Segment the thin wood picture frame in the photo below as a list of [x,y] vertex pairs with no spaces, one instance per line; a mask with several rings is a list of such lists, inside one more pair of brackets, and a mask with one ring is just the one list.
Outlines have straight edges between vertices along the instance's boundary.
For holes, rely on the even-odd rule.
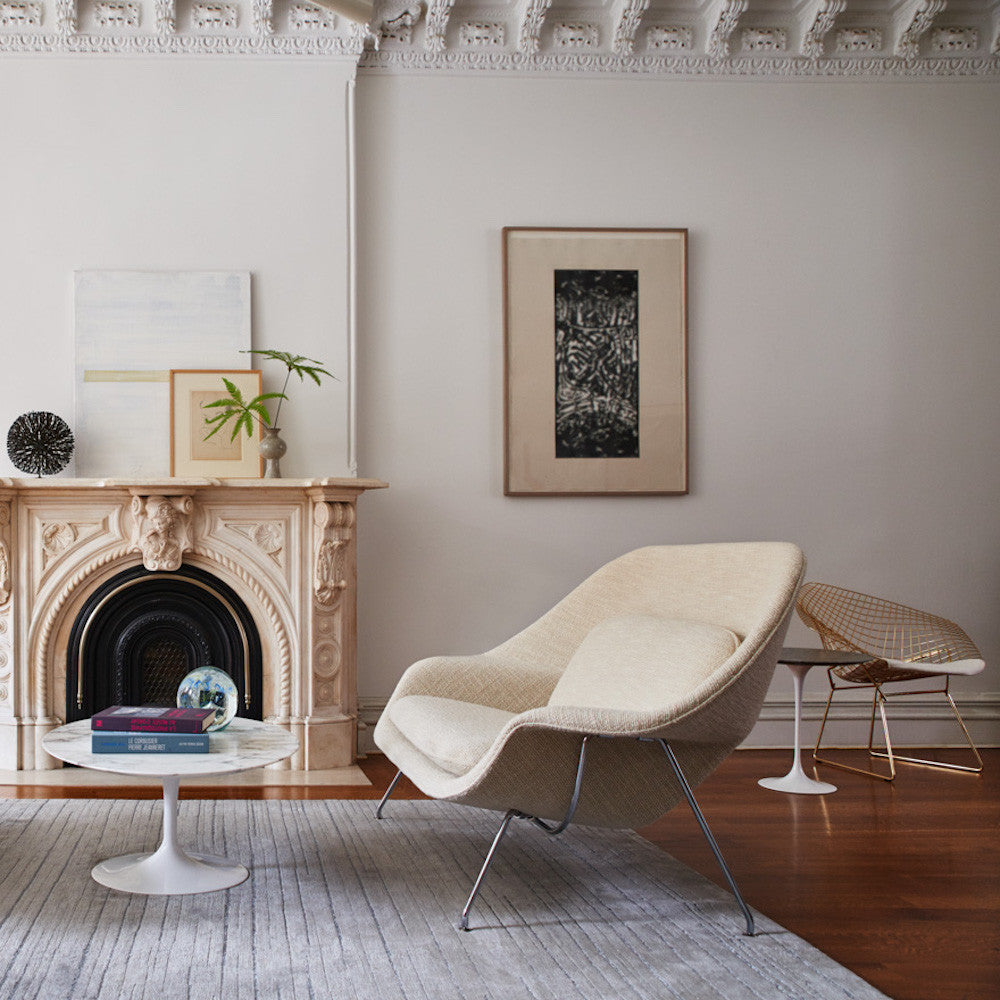
[[687,333],[687,229],[651,229],[504,227],[503,232],[504,338],[504,494],[511,496],[550,495],[680,495],[688,492]]
[[227,378],[237,386],[245,401],[261,394],[262,375],[260,370],[179,369],[170,371],[170,476],[182,477],[261,478],[263,471],[263,461],[259,453],[260,425],[255,421],[255,434],[249,438],[242,430],[233,438],[229,423],[206,441],[205,436],[210,429],[204,421],[218,410],[203,408],[205,403],[229,396],[222,380]]

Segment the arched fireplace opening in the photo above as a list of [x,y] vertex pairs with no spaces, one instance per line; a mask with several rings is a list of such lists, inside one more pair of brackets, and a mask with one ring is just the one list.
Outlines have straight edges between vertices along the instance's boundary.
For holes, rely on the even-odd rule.
[[262,720],[262,647],[254,620],[240,597],[221,580],[194,566],[184,564],[174,572],[151,572],[140,566],[123,571],[104,583],[88,598],[72,626],[67,651],[67,722],[88,717],[111,704],[174,705],[180,680],[191,670],[210,663],[232,676],[239,693],[239,716]]

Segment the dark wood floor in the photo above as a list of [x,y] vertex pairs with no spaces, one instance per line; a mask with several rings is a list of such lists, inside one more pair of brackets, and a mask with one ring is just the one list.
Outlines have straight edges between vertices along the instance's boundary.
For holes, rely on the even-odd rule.
[[[896,782],[889,784],[823,767],[821,777],[838,785],[837,793],[823,796],[787,795],[758,788],[757,777],[784,774],[791,759],[787,751],[737,751],[697,791],[698,800],[748,902],[897,1000],[1000,1000],[1000,750],[985,751],[986,771],[978,776],[900,765]],[[378,799],[394,773],[386,759],[375,755],[360,765],[373,783],[371,787],[326,786],[213,789],[182,788],[180,797],[339,798]],[[724,884],[710,851],[685,804],[641,831],[643,836],[718,883]],[[0,786],[0,797],[110,796],[160,797],[158,788],[115,791],[95,786],[56,791],[50,788]],[[395,797],[420,797],[413,787],[402,781]],[[734,907],[734,929],[740,923]]]

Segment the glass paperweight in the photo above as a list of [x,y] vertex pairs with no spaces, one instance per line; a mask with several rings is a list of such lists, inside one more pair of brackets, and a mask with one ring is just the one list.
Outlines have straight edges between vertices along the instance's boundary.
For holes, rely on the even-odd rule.
[[182,681],[177,692],[177,707],[212,708],[216,712],[215,719],[208,727],[208,731],[217,731],[226,727],[236,714],[238,706],[238,692],[235,684],[228,674],[215,667],[207,665],[191,671]]

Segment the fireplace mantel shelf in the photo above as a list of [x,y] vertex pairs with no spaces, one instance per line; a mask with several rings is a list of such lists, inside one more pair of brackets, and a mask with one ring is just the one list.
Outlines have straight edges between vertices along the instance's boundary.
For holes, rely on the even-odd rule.
[[360,492],[388,487],[387,483],[376,479],[337,477],[307,478],[245,479],[185,478],[172,477],[127,479],[51,477],[19,478],[0,477],[0,488],[37,490],[123,489],[132,492],[140,490],[144,492],[154,491],[164,495],[209,488],[303,490],[322,488]]
[[244,603],[259,634],[263,663],[261,715],[296,735],[302,750],[287,765],[304,771],[348,766],[355,760],[357,741],[356,616],[356,509],[359,495],[389,485],[378,479],[320,477],[279,479],[149,478],[56,478],[0,478],[0,769],[39,769],[60,766],[40,747],[44,735],[67,718],[67,654],[70,634],[90,595],[125,573],[173,573],[185,565],[219,579]]

